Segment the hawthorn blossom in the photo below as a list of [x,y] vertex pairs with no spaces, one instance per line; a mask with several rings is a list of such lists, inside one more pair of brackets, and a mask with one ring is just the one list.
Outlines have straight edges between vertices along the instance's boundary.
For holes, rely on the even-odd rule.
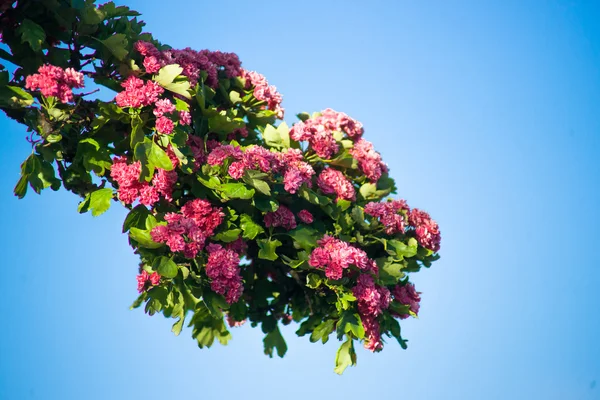
[[171,202],[172,196],[173,188],[177,180],[177,174],[175,170],[169,171],[157,168],[152,179],[152,184],[145,181],[140,182],[141,166],[140,160],[129,164],[126,157],[116,157],[113,161],[110,174],[119,186],[117,192],[119,200],[126,204],[131,204],[139,199],[140,203],[147,206],[151,206],[160,200],[161,195]]
[[226,317],[227,322],[230,328],[231,327],[239,327],[245,324],[246,320],[246,319],[239,321],[236,320],[228,313]]
[[172,120],[164,116],[162,116],[156,119],[156,128],[157,132],[164,134],[170,134],[172,133],[174,128],[174,124]]
[[38,69],[38,73],[30,75],[26,77],[26,83],[25,87],[30,90],[40,90],[43,96],[48,97],[52,96],[57,98],[60,102],[65,103],[73,101],[73,97],[72,88],[84,88],[84,77],[82,73],[70,68],[63,69],[49,64],[45,64]]
[[402,211],[409,211],[409,207],[404,200],[393,200],[386,202],[371,202],[365,205],[364,209],[365,213],[377,218],[385,227],[385,231],[388,235],[392,235],[396,233],[404,233],[406,227],[404,215],[399,213]]
[[306,224],[310,224],[312,223],[314,219],[312,214],[307,210],[302,210],[297,214],[301,221],[305,223]]
[[383,346],[381,340],[381,335],[377,318],[384,310],[388,308],[391,300],[391,295],[389,290],[384,287],[376,285],[372,276],[367,274],[362,274],[358,277],[357,284],[353,289],[353,293],[357,300],[357,304],[361,320],[365,329],[365,334],[367,338],[365,342],[365,348],[374,351],[380,350]]
[[114,99],[119,107],[131,107],[136,108],[151,105],[158,101],[159,97],[165,90],[157,83],[153,81],[145,81],[132,75],[120,84],[125,90],[118,93]]
[[411,226],[414,227],[417,240],[422,246],[435,252],[440,250],[441,235],[438,224],[430,216],[427,212],[415,208],[410,211],[408,215],[408,221]]
[[200,79],[202,70],[206,73],[205,83],[215,89],[218,85],[219,73],[222,72],[226,78],[230,78],[240,76],[242,72],[240,60],[236,54],[217,51],[214,52],[207,50],[196,51],[190,48],[186,48],[181,50],[171,49],[160,51],[152,43],[141,41],[134,43],[134,49],[140,53],[144,58],[143,64],[149,74],[156,72],[163,66],[171,64],[177,64],[183,69],[182,74],[187,77],[191,85],[195,86]]
[[[407,283],[404,285],[397,285],[392,289],[392,293],[396,302],[409,306],[410,311],[417,315],[419,311],[420,307],[421,293],[416,291],[414,285],[411,283]],[[402,319],[408,318],[410,316],[409,314],[397,315]]]
[[136,277],[138,284],[137,288],[140,293],[148,289],[152,286],[158,285],[160,281],[160,276],[157,271],[149,275],[148,272],[144,270]]
[[253,94],[256,99],[266,102],[269,110],[274,111],[279,119],[283,119],[284,114],[284,110],[281,106],[282,100],[282,95],[277,90],[275,86],[269,85],[267,80],[263,75],[253,71],[242,70],[242,75],[246,80],[246,88],[248,89],[253,86],[254,86]]
[[344,133],[351,139],[356,141],[363,135],[363,128],[361,123],[351,118],[345,114],[328,108],[322,111],[318,116],[310,118],[305,121],[294,124],[290,131],[290,136],[293,140],[300,141],[308,141],[310,147],[319,157],[328,159],[338,152],[339,146],[333,135],[335,131]]
[[317,184],[324,194],[337,194],[337,200],[343,199],[346,200],[354,201],[356,193],[352,183],[339,171],[332,168],[327,168],[322,171],[317,180]]
[[214,230],[223,222],[224,214],[221,208],[217,207],[213,207],[209,201],[202,199],[196,199],[187,202],[181,209],[181,213],[169,213],[165,215],[166,225],[158,225],[152,229],[151,234],[153,241],[160,243],[166,243],[172,252],[182,252],[186,258],[195,258],[198,252],[203,249],[207,238],[214,235]]
[[266,227],[282,227],[287,230],[292,230],[297,226],[294,214],[286,207],[281,204],[278,209],[274,212],[267,212],[264,218],[264,222]]
[[240,274],[239,261],[239,256],[235,251],[224,248],[220,245],[212,243],[207,246],[207,250],[209,255],[206,265],[206,274],[211,280],[211,289],[217,293],[225,296],[225,300],[230,304],[235,303],[240,297],[243,292],[243,288],[242,279]]
[[176,109],[175,105],[168,99],[160,99],[154,104],[155,108],[154,107],[153,113],[157,118],[161,117],[165,114],[171,113],[175,111]]
[[191,114],[187,111],[180,111],[179,114],[179,125],[186,126],[190,125],[192,121]]
[[377,182],[383,173],[388,172],[387,165],[382,160],[380,154],[374,150],[372,143],[362,138],[355,143],[353,148],[348,151],[358,162],[359,168],[371,182]]
[[338,280],[342,278],[343,270],[348,268],[350,265],[354,265],[358,268],[364,271],[371,271],[377,273],[377,266],[374,260],[370,259],[364,251],[352,246],[348,243],[330,236],[326,235],[316,243],[320,246],[316,248],[310,253],[308,264],[313,267],[325,269],[325,274],[329,279]]

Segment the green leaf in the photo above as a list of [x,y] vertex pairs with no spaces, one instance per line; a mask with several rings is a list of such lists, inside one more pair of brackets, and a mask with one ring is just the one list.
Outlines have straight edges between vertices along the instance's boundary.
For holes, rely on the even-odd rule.
[[88,3],[85,7],[81,12],[81,20],[84,24],[95,25],[101,23],[105,19],[106,15],[92,3]]
[[273,349],[275,348],[279,357],[283,357],[287,351],[287,345],[278,327],[275,328],[275,329],[267,334],[263,340],[264,346],[264,353],[271,358],[273,357]]
[[81,203],[77,210],[81,213],[86,212],[90,209],[92,210],[92,216],[96,217],[102,214],[107,211],[110,207],[113,196],[113,190],[110,188],[104,188],[92,192],[87,195],[85,200]]
[[128,214],[123,224],[122,232],[124,233],[128,231],[129,229],[133,227],[141,229],[145,227],[146,218],[151,214],[145,206],[140,204],[132,209]]
[[246,214],[242,214],[240,217],[240,226],[243,231],[243,238],[252,240],[258,235],[264,232],[264,228],[253,220],[250,216]]
[[377,263],[379,267],[379,279],[382,284],[387,285],[392,285],[397,283],[400,279],[404,277],[402,270],[405,266],[404,264],[394,262],[394,260],[388,260],[385,258],[377,259]]
[[136,241],[140,246],[145,248],[154,249],[162,247],[164,245],[161,243],[153,242],[150,232],[146,230],[138,229],[140,228],[131,227],[129,233],[130,238]]
[[235,228],[237,229],[232,229],[222,232],[218,233],[215,237],[215,239],[224,242],[229,243],[234,241],[238,239],[242,231],[243,230]]
[[274,212],[278,209],[279,205],[276,200],[272,199],[272,198],[257,194],[253,199],[253,205],[259,210],[265,212]]
[[130,147],[132,150],[135,149],[136,145],[143,142],[145,138],[143,127],[143,122],[139,116],[135,116],[137,117],[131,119],[131,128],[132,128],[130,136]]
[[21,36],[21,43],[29,43],[32,50],[37,52],[41,50],[46,38],[46,35],[44,30],[41,26],[34,22],[28,19],[24,19],[21,25],[16,30],[17,34]]
[[415,256],[417,252],[417,246],[415,240],[410,247],[403,242],[398,240],[387,240],[387,247],[386,249],[388,253],[393,256],[399,256],[408,258]]
[[207,290],[209,289],[203,291],[202,299],[208,310],[213,317],[218,318],[222,318],[223,314],[222,309],[229,309],[229,304],[225,300],[223,296],[215,293],[211,290]]
[[178,269],[177,265],[170,257],[160,256],[155,259],[152,266],[153,270],[157,271],[160,275],[166,278],[173,278],[177,277]]
[[222,184],[219,189],[218,189],[223,197],[227,199],[236,199],[234,198],[243,199],[251,199],[254,195],[255,192],[254,189],[250,189],[244,184],[240,182],[235,182],[237,183],[232,183]]
[[306,282],[306,286],[312,289],[316,289],[321,285],[322,281],[322,280],[321,276],[315,273],[310,273],[307,275]]
[[16,185],[14,189],[14,195],[18,197],[20,199],[24,198],[26,194],[28,186],[28,181],[27,176],[21,176]]
[[336,204],[342,210],[340,211],[344,211],[348,209],[352,204],[352,202],[343,199],[339,199]]
[[170,159],[165,151],[156,144],[157,143],[152,142],[152,144],[148,158],[149,162],[151,162],[155,167],[163,169],[167,171],[173,170],[173,165]]
[[336,354],[335,365],[336,365],[334,370],[337,374],[341,375],[349,365],[356,365],[356,355],[354,347],[352,338],[348,338],[346,342],[341,345]]
[[270,196],[271,194],[270,188],[269,184],[265,181],[260,179],[252,178],[251,178],[246,175],[248,171],[246,171],[243,177],[244,182],[252,186],[261,193],[267,196]]
[[302,112],[296,115],[298,118],[299,119],[304,122],[305,121],[311,118],[310,114],[305,112]]
[[320,339],[324,345],[327,342],[331,333],[334,329],[335,322],[332,318],[324,321],[316,327],[314,329],[309,340],[314,343]]
[[171,64],[165,66],[160,69],[158,74],[152,79],[160,85],[164,87],[172,83],[178,75],[179,76],[184,69],[177,64]]
[[128,54],[128,50],[126,48],[128,44],[127,38],[125,34],[119,33],[109,36],[107,39],[99,41],[120,61],[123,61]]
[[273,261],[277,259],[278,255],[276,253],[276,249],[283,244],[278,240],[265,239],[257,240],[257,242],[260,249],[258,253],[259,258]]
[[265,128],[264,132],[262,134],[263,137],[267,146],[272,147],[279,149],[288,148],[290,147],[289,128],[285,122],[282,122],[277,128],[269,124]]
[[305,250],[310,251],[317,246],[317,240],[323,235],[318,231],[305,225],[301,225],[296,228],[286,233],[293,238],[299,247]]
[[360,339],[364,338],[365,332],[362,323],[358,314],[350,311],[343,312],[339,321],[337,325],[337,331],[338,339],[341,339],[345,333],[352,333],[356,338]]

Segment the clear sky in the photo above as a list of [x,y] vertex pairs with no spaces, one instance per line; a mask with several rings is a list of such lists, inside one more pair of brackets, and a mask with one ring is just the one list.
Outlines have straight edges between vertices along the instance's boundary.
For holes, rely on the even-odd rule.
[[0,116],[5,153],[0,159],[2,277],[0,287],[0,399],[116,399],[215,398],[358,399],[370,398],[437,399],[600,399],[600,236],[597,230],[600,222],[600,3],[592,1],[302,1],[253,1],[201,2],[127,1],[142,14],[149,32],[172,46],[237,52],[246,68],[261,72],[283,93],[288,123],[294,122],[294,113],[332,107],[364,122],[367,137],[384,156],[399,187],[399,196],[430,212],[442,227],[442,259],[413,278],[423,297],[420,318],[401,323],[410,348],[404,351],[392,342],[379,355],[358,350],[358,365],[339,377],[332,372],[337,342],[320,345],[295,337],[293,325],[283,330],[290,350],[284,359],[269,359],[262,354],[262,332],[247,326],[235,329],[229,346],[199,351],[186,329],[179,338],[170,333],[170,320],[127,309],[136,295],[137,260],[120,231],[125,211],[116,204],[100,218],[76,214],[77,197],[65,192],[30,193],[20,202],[12,194],[21,162],[29,153],[23,128]]

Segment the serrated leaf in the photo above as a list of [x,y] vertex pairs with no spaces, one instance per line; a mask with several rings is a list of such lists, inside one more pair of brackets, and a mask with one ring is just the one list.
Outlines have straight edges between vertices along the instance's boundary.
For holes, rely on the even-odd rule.
[[342,313],[337,325],[337,334],[339,339],[341,339],[345,333],[352,333],[354,337],[360,339],[364,338],[365,332],[359,315],[348,310]]
[[107,211],[110,207],[113,196],[113,190],[110,188],[105,188],[94,191],[90,194],[90,198],[89,207],[92,211],[92,216],[96,217],[102,214]]
[[153,270],[157,271],[160,275],[166,278],[173,278],[177,277],[178,269],[177,265],[170,257],[160,256],[155,259],[152,266]]
[[28,19],[24,19],[21,25],[17,28],[16,32],[21,36],[21,43],[29,43],[32,50],[37,52],[41,50],[46,38],[46,35],[44,30],[41,26],[34,22]]
[[336,354],[335,367],[334,371],[340,375],[344,372],[347,367],[351,365],[356,365],[356,355],[353,344],[353,340],[349,337],[346,342],[341,345]]
[[322,281],[322,280],[321,276],[315,273],[310,273],[307,275],[306,282],[306,286],[312,289],[316,289],[321,285]]
[[240,229],[234,228],[236,229],[232,229],[222,232],[218,233],[214,238],[217,240],[228,243],[232,242],[238,239],[242,230]]
[[163,87],[173,82],[177,76],[178,76],[183,72],[183,68],[176,64],[171,64],[163,67],[159,70],[157,75],[154,76],[153,80]]
[[322,235],[322,233],[310,227],[303,225],[301,225],[296,228],[286,233],[293,238],[299,247],[305,250],[310,251],[317,246],[317,241]]
[[335,321],[330,319],[324,321],[316,327],[314,329],[309,340],[314,343],[320,339],[324,345],[327,342],[331,333],[334,329]]
[[287,351],[287,345],[278,327],[275,328],[275,329],[267,334],[263,340],[264,346],[264,353],[271,358],[273,357],[273,349],[275,348],[279,357],[283,357]]
[[240,226],[243,231],[243,238],[248,239],[254,239],[258,235],[264,232],[264,228],[253,220],[250,216],[246,214],[242,214],[240,217]]
[[128,50],[126,48],[128,44],[127,38],[125,34],[119,33],[109,36],[107,39],[99,41],[120,61],[123,61],[128,54]]
[[254,195],[255,192],[254,189],[250,189],[243,183],[238,182],[236,183],[232,183],[222,184],[218,189],[223,197],[229,199],[251,199]]
[[276,249],[283,244],[278,240],[264,239],[256,241],[260,249],[258,253],[259,258],[268,260],[272,261],[277,260],[278,256],[276,253]]

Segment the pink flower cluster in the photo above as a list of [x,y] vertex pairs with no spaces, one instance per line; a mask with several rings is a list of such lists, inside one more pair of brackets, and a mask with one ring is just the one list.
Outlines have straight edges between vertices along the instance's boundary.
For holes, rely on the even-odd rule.
[[371,202],[365,205],[364,209],[365,213],[377,218],[385,227],[385,231],[388,235],[392,235],[396,233],[404,233],[406,227],[404,215],[399,213],[401,211],[409,211],[409,208],[405,200],[393,200],[386,202]]
[[84,77],[82,73],[76,71],[72,68],[63,69],[49,64],[45,64],[38,69],[38,74],[33,74],[26,77],[26,83],[25,87],[30,90],[40,90],[43,96],[48,97],[52,96],[57,98],[61,103],[67,103],[73,100],[72,88],[82,88],[84,85]]
[[243,292],[243,286],[240,274],[239,262],[240,260],[239,256],[235,251],[224,248],[218,244],[212,243],[206,246],[209,255],[206,265],[206,274],[211,280],[211,289],[217,293],[225,296],[225,300],[230,304],[234,303],[239,299]]
[[300,220],[306,224],[311,224],[314,220],[314,218],[312,214],[307,210],[302,210],[297,214]]
[[153,273],[149,275],[147,271],[143,270],[141,274],[137,275],[137,280],[138,284],[137,288],[140,293],[148,289],[149,287],[158,285],[160,281],[160,276],[157,272],[153,272]]
[[351,264],[362,270],[377,272],[378,268],[374,260],[370,259],[364,251],[352,246],[348,243],[325,234],[325,236],[317,242],[319,247],[315,248],[312,252],[309,258],[309,265],[313,267],[325,268],[325,274],[329,279],[338,280],[342,278],[343,270],[348,268]]
[[[393,288],[392,293],[394,297],[394,300],[402,304],[409,306],[410,311],[414,313],[415,315],[418,314],[420,307],[421,293],[416,291],[414,286],[412,283],[408,283],[404,285],[398,285]],[[408,318],[410,315],[408,314],[398,315],[402,319]]]
[[241,62],[236,54],[217,51],[213,52],[208,50],[196,51],[190,48],[186,48],[182,50],[176,50],[172,49],[160,51],[151,43],[142,41],[137,41],[134,46],[135,50],[139,52],[144,58],[143,64],[147,72],[152,74],[158,72],[161,67],[172,64],[177,64],[183,68],[183,73],[194,87],[200,78],[202,70],[207,73],[205,83],[214,88],[218,86],[219,72],[222,71],[227,78],[240,76],[242,71],[241,66]]
[[[139,198],[141,204],[148,206],[152,206],[159,201],[161,195],[169,201],[172,201],[172,196],[173,188],[177,180],[177,173],[175,170],[167,171],[163,169],[157,168],[155,174],[152,179],[151,183],[144,181],[140,182],[141,164],[139,161],[129,164],[126,157],[116,157],[113,161],[110,175],[119,185],[118,192],[118,196],[120,200],[127,204],[131,204]],[[176,161],[171,160],[176,167]]]
[[213,207],[209,201],[202,199],[196,199],[187,202],[181,209],[181,214],[171,213],[164,215],[168,225],[157,225],[151,232],[152,239],[156,242],[161,243],[166,243],[172,252],[183,252],[184,256],[190,259],[195,258],[198,252],[203,249],[206,239],[214,234],[214,230],[222,223],[224,216],[221,208]]
[[441,235],[438,224],[433,220],[427,212],[415,208],[410,211],[408,215],[408,221],[410,225],[414,227],[417,240],[422,246],[435,252],[440,250]]
[[290,129],[290,136],[293,140],[300,141],[308,141],[310,146],[318,156],[325,159],[329,159],[339,150],[339,146],[333,135],[333,131],[345,132],[347,136],[353,140],[359,140],[363,133],[363,128],[361,123],[351,118],[345,114],[328,108],[322,111],[320,116],[310,118],[305,121],[297,123]]
[[253,86],[254,86],[254,97],[259,100],[267,102],[268,109],[276,113],[278,119],[283,119],[284,114],[284,110],[281,106],[282,100],[282,95],[277,91],[276,87],[268,84],[268,82],[264,76],[254,71],[242,70],[242,77],[246,79],[246,90]]
[[120,84],[125,90],[118,93],[115,98],[116,102],[119,107],[131,107],[136,108],[144,106],[148,106],[157,102],[164,90],[158,83],[151,81],[144,82],[143,80],[132,75]]
[[372,143],[362,138],[355,143],[353,148],[348,151],[357,160],[360,169],[371,182],[377,182],[383,173],[388,172],[387,165],[382,160],[380,154],[374,150]]
[[353,289],[353,293],[357,300],[359,313],[365,330],[365,334],[367,338],[365,342],[365,348],[374,351],[381,350],[383,346],[381,339],[380,326],[377,317],[382,314],[383,310],[387,309],[390,303],[391,297],[390,291],[384,287],[376,285],[372,276],[367,274],[362,274],[358,277],[357,284]]
[[198,170],[206,161],[206,154],[204,148],[204,143],[202,139],[197,136],[192,135],[188,135],[188,139],[187,144],[191,149],[194,160],[194,171]]
[[287,149],[287,152],[278,152],[270,151],[261,146],[250,146],[242,150],[239,146],[227,145],[219,145],[211,151],[207,158],[208,165],[223,165],[226,159],[231,157],[234,161],[230,164],[228,171],[229,175],[235,179],[241,179],[246,170],[257,170],[267,173],[274,173],[283,175],[284,189],[290,193],[295,194],[302,184],[312,185],[311,179],[315,172],[311,166],[303,160],[302,152],[297,149]]
[[278,209],[274,212],[267,212],[264,218],[264,222],[266,227],[282,227],[287,230],[292,230],[297,226],[294,214],[286,206],[280,205]]
[[351,182],[344,176],[342,172],[332,168],[327,168],[322,171],[317,180],[317,184],[318,186],[324,194],[336,194],[338,201],[339,199],[354,201],[355,199],[355,189]]

